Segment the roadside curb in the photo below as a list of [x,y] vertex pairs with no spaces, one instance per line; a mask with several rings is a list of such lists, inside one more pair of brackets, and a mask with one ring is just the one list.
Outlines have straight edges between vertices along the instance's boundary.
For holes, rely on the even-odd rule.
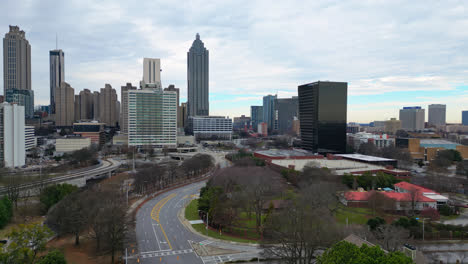
[[248,246],[260,248],[260,244],[256,243],[251,243],[237,242],[226,240],[219,239],[215,238],[202,234],[195,230],[185,217],[185,210],[187,206],[188,205],[185,206],[179,210],[178,217],[180,222],[191,232],[198,235],[203,237],[217,242],[226,243],[234,245]]

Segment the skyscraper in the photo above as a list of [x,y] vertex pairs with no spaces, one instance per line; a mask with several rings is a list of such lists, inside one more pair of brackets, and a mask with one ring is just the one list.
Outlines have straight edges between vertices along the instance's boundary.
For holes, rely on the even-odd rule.
[[55,90],[56,110],[55,119],[55,123],[57,127],[72,127],[75,120],[75,112],[74,114],[75,107],[74,98],[75,100],[74,90],[68,83],[62,82],[59,88]]
[[9,26],[9,32],[5,34],[3,41],[3,59],[4,81],[4,96],[7,89],[31,90],[31,47],[28,41],[25,37],[25,31],[20,30],[18,26]]
[[93,95],[89,89],[85,89],[79,92],[79,103],[80,109],[79,116],[79,120],[92,120],[93,118]]
[[60,49],[56,50],[52,50],[49,52],[50,58],[50,106],[49,110],[51,115],[56,113],[55,108],[55,90],[59,88],[61,83],[65,81],[65,75],[64,52]]
[[107,125],[105,126],[114,127],[117,125],[118,119],[116,105],[117,99],[117,95],[116,90],[112,88],[111,84],[105,84],[105,88],[100,88],[99,103],[99,118],[100,122],[104,123]]
[[128,91],[132,90],[136,90],[136,87],[131,84],[132,83],[128,83],[124,86],[121,86],[121,120],[119,125],[120,125],[122,135],[123,134],[128,134]]
[[268,95],[263,97],[263,122],[267,123],[267,126],[268,130],[272,131],[275,127],[275,100],[277,99],[277,95]]
[[313,83],[305,84],[298,87],[300,131],[302,142],[302,147],[307,150],[322,153],[346,153],[346,147],[347,101],[347,82],[325,82],[319,81]]
[[251,106],[251,120],[253,129],[257,130],[258,124],[261,124],[259,123],[263,122],[263,106]]
[[4,91],[5,101],[18,104],[25,107],[23,112],[26,118],[32,118],[34,110],[34,94],[31,88],[31,47],[28,41],[25,37],[25,31],[20,30],[18,26],[9,26],[9,32],[5,34],[3,41],[3,54],[4,84]]
[[412,131],[420,131],[424,129],[425,117],[425,110],[423,109],[419,106],[414,106],[416,107],[403,107],[403,109],[400,109],[399,116],[399,118],[401,122],[401,127],[403,130]]
[[290,132],[292,132],[293,128],[293,123],[294,117],[298,117],[298,98],[299,97],[295,96],[291,98],[284,98],[276,99],[274,106],[275,108],[275,128],[279,134],[284,134]]
[[160,59],[158,58],[144,58],[143,63],[143,83],[148,84],[158,84],[160,88],[161,86],[161,68]]
[[187,70],[188,92],[188,116],[209,116],[209,51],[205,48],[204,44],[200,39],[198,32],[187,55]]
[[464,111],[462,111],[462,125],[468,126],[468,110]]
[[441,126],[446,124],[446,105],[444,104],[430,104],[428,108],[428,122],[430,125]]
[[100,120],[100,93],[98,91],[94,91],[93,94],[93,119],[96,120]]

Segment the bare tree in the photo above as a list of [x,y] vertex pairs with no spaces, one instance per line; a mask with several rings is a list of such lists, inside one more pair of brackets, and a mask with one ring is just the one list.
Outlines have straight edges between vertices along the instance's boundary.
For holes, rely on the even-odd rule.
[[88,216],[89,205],[86,204],[86,193],[82,192],[74,192],[66,197],[53,207],[51,209],[48,214],[46,223],[52,230],[56,231],[59,235],[68,234],[73,234],[75,237],[75,245],[79,245],[79,238],[82,231],[86,229],[89,223],[89,214]]
[[385,250],[393,252],[400,250],[402,246],[410,241],[410,235],[408,230],[402,227],[397,226],[389,224],[385,225],[381,225],[375,230],[374,235],[377,240],[377,243],[382,246]]
[[[286,263],[297,264],[295,263],[305,264],[314,263],[317,250],[326,248],[341,238],[342,233],[339,226],[336,225],[329,203],[334,203],[335,197],[334,193],[330,193],[327,187],[323,188],[319,184],[309,187],[301,191],[301,195],[296,199],[290,207],[285,210],[273,214],[267,222],[265,228],[264,253],[266,256],[282,258]],[[273,247],[268,246],[269,242],[277,245]],[[314,200],[310,200],[311,194],[313,194]]]
[[419,198],[421,194],[419,189],[411,187],[408,191],[410,199],[410,203],[411,213],[413,216],[415,213],[415,212]]

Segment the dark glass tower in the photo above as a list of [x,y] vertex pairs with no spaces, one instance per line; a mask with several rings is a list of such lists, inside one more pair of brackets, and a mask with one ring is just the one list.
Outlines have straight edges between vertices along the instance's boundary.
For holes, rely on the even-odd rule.
[[298,86],[299,112],[300,127],[302,142],[302,147],[307,150],[320,153],[346,153],[346,133],[347,111],[347,82],[323,82],[319,81]]
[[188,97],[188,116],[209,116],[209,51],[204,47],[204,43],[200,39],[198,32],[194,41],[187,55],[187,65]]
[[64,52],[59,49],[49,51],[50,59],[50,109],[49,107],[50,114],[56,114],[56,105],[55,94],[56,90],[60,88],[61,83],[65,81],[64,56]]

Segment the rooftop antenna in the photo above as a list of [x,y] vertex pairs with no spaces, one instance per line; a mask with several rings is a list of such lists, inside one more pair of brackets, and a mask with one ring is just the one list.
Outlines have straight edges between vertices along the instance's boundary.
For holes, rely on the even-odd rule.
[[56,49],[58,49],[58,36],[56,32]]

